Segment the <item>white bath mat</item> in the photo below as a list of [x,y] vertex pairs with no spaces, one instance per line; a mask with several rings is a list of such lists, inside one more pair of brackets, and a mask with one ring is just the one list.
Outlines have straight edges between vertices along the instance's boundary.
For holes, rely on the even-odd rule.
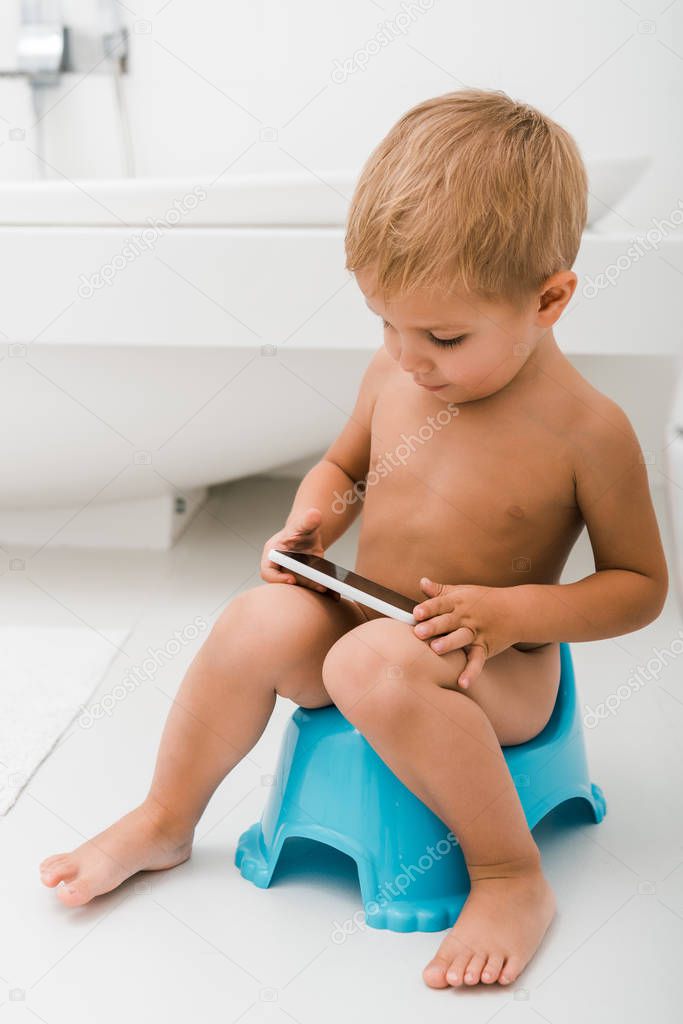
[[0,627],[0,816],[7,813],[30,778],[90,697],[129,634],[130,629],[104,630],[100,634],[89,628],[53,628],[9,625]]

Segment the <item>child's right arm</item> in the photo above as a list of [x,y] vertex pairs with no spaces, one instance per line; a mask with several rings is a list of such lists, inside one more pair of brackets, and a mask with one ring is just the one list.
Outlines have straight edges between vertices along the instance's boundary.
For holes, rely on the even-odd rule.
[[390,358],[383,347],[376,352],[365,371],[359,389],[354,408],[343,430],[329,447],[321,459],[304,477],[297,491],[287,522],[298,521],[303,513],[311,507],[318,508],[322,515],[321,528],[323,549],[327,548],[346,531],[359,514],[363,503],[353,485],[365,480],[369,468],[371,445],[371,429],[373,409]]
[[[388,356],[382,347],[373,357],[363,376],[354,408],[344,428],[322,457],[301,480],[284,528],[267,541],[264,547],[261,566],[261,577],[269,582],[283,582],[294,579],[288,572],[270,561],[266,552],[272,547],[302,551],[322,556],[327,548],[347,530],[361,510],[362,500],[353,486],[364,479],[369,469],[372,413],[381,382],[386,373]],[[314,589],[326,589],[311,583]]]

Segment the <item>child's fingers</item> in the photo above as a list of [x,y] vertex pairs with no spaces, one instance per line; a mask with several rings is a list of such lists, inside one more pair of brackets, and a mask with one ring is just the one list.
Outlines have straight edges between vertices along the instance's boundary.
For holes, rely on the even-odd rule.
[[319,584],[293,573],[293,571],[276,563],[266,561],[262,564],[261,573],[262,578],[267,582],[294,584],[308,587],[315,590],[324,591],[326,588]]
[[273,561],[268,557],[267,552],[272,547],[278,546],[269,542],[264,549],[260,565],[260,574],[262,579],[267,582],[273,582],[277,583],[282,582],[294,583],[295,581],[291,570]]
[[467,661],[462,673],[458,681],[459,685],[464,689],[468,688],[471,683],[478,678],[484,666],[486,659],[484,649],[479,645],[472,645],[467,652]]
[[[311,507],[290,527],[287,528],[292,539],[307,536],[319,529],[322,516],[319,510],[315,507]],[[310,521],[310,512],[316,513],[312,524]]]
[[302,577],[297,577],[295,582],[299,585],[323,593],[327,592],[327,587],[312,580]]
[[333,591],[328,590],[326,586],[312,580],[293,574],[288,570],[276,563],[264,561],[261,568],[261,576],[266,582],[294,584],[308,588],[320,593],[327,594],[335,599],[339,599],[340,595]]
[[281,542],[280,547],[299,552],[304,552],[314,553],[310,548],[318,548],[319,544],[319,538],[316,534],[316,531],[312,531],[293,535],[289,535]]
[[283,582],[294,583],[295,581],[292,575],[281,567],[272,565],[272,563],[264,562],[261,566],[260,574],[262,579],[266,582],[273,583],[279,583]]

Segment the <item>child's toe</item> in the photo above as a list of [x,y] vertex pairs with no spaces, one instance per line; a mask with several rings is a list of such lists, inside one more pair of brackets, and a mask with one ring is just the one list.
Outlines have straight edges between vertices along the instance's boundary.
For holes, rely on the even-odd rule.
[[506,960],[500,975],[499,980],[501,984],[509,984],[515,981],[524,966],[522,962],[513,956],[511,956]]
[[471,951],[463,951],[454,957],[448,969],[446,976],[448,983],[452,986],[461,986],[464,981],[465,968],[471,959]]
[[426,966],[423,971],[423,979],[428,986],[438,988],[448,987],[448,982],[446,979],[446,972],[450,964],[450,958],[438,953]]
[[40,872],[41,881],[48,887],[54,887],[61,881],[67,881],[73,878],[77,871],[77,866],[75,862],[64,856],[59,856],[52,859],[50,863],[46,863],[45,866],[41,865]]
[[494,983],[498,978],[504,962],[504,957],[497,955],[490,955],[483,970],[481,979],[483,983],[488,984]]
[[90,901],[93,896],[92,886],[84,879],[75,878],[71,880],[63,880],[63,884],[58,885],[56,891],[61,902],[67,906],[72,907],[80,906]]
[[464,978],[465,984],[470,985],[478,984],[481,976],[481,972],[488,958],[487,954],[482,954],[476,953],[471,958],[465,969]]
[[68,855],[66,854],[56,854],[44,859],[40,864],[39,867],[40,872],[42,873],[67,859]]

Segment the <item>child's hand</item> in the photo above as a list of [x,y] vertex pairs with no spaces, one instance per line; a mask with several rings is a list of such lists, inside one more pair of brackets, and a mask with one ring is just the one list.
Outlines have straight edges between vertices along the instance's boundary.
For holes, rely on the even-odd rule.
[[430,642],[431,649],[440,654],[463,648],[468,660],[457,683],[464,689],[479,675],[487,658],[494,656],[517,641],[511,607],[509,588],[439,584],[424,576],[419,583],[428,599],[415,606],[413,613],[418,622],[413,631],[420,639],[439,637]]
[[260,575],[267,582],[297,584],[326,594],[338,601],[340,596],[323,585],[294,574],[289,570],[268,559],[268,551],[272,548],[295,551],[324,557],[321,528],[322,515],[319,509],[311,507],[302,514],[288,521],[287,525],[271,537],[264,545],[260,567]]

